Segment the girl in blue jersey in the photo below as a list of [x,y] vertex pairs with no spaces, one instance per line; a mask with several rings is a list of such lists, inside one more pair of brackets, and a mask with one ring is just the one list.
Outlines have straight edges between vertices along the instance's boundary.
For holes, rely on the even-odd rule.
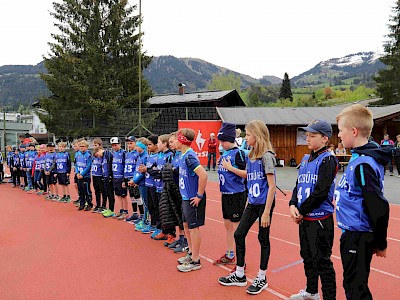
[[20,185],[20,177],[19,172],[21,164],[20,163],[19,149],[17,147],[13,147],[13,152],[11,156],[10,157],[10,162],[9,167],[10,165],[10,170],[12,170],[12,176],[13,186],[14,188]]
[[44,198],[47,200],[52,200],[57,201],[59,200],[58,193],[58,189],[56,183],[57,182],[56,175],[56,164],[55,160],[56,156],[55,147],[54,143],[48,143],[47,146],[47,152],[45,156],[45,170],[44,168],[45,173],[46,183],[49,188],[50,192],[51,193]]
[[236,230],[246,205],[247,195],[244,180],[245,179],[229,171],[222,166],[223,161],[229,161],[233,167],[243,170],[246,170],[245,153],[241,150],[239,150],[235,142],[236,132],[236,125],[229,123],[223,123],[218,133],[218,138],[224,150],[219,163],[218,169],[220,188],[222,195],[222,211],[226,230],[227,248],[226,254],[225,254],[214,262],[215,265],[220,265],[235,264],[235,248],[234,233]]
[[41,163],[44,157],[44,153],[45,149],[42,145],[38,147],[38,149],[37,154],[36,154],[34,162],[34,187],[37,192],[38,195],[41,195],[44,191],[44,187],[42,181],[42,169],[41,167],[42,163]]
[[103,183],[103,172],[102,168],[103,164],[103,158],[100,154],[102,149],[102,140],[99,138],[93,138],[93,147],[94,151],[93,156],[91,170],[93,186],[95,192],[96,204],[92,212],[95,213],[103,213],[106,208],[102,206],[102,202],[105,203],[107,198],[105,187]]
[[69,153],[65,151],[66,146],[66,142],[60,142],[59,144],[58,142],[59,151],[60,152],[56,154],[56,164],[57,176],[58,184],[62,187],[63,197],[58,201],[61,202],[67,203],[71,201],[70,197],[69,188],[71,168],[71,161]]
[[26,174],[28,182],[28,187],[27,191],[33,191],[33,172],[32,172],[35,156],[36,155],[35,146],[33,143],[29,143],[27,147],[28,147],[28,151],[26,151]]
[[233,166],[229,160],[222,161],[222,167],[231,172],[243,178],[247,178],[248,198],[248,202],[234,236],[236,244],[236,252],[237,258],[236,271],[231,273],[229,276],[219,278],[219,283],[226,286],[246,286],[247,282],[245,274],[245,239],[251,227],[258,218],[259,222],[259,232],[258,237],[261,248],[260,268],[257,277],[254,279],[253,284],[246,289],[247,293],[252,294],[258,294],[268,286],[265,274],[267,269],[270,253],[270,242],[269,238],[271,221],[275,200],[276,183],[275,182],[275,156],[270,141],[268,128],[263,122],[256,120],[246,124],[246,135],[247,143],[252,147],[246,160],[246,170],[241,170]]

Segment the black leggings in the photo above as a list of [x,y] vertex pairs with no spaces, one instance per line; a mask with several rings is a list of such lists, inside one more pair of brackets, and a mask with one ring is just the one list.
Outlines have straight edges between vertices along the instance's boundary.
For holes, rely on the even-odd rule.
[[109,205],[109,209],[112,211],[114,211],[115,201],[113,185],[112,179],[104,178],[103,176],[103,181],[104,189],[106,192],[106,196],[108,197],[103,198],[102,208],[103,207],[107,207],[107,200],[108,198]]
[[102,206],[101,199],[102,197],[103,199],[103,203],[107,202],[106,201],[107,196],[105,188],[103,182],[103,177],[101,176],[92,176],[93,184],[94,192],[95,190],[96,206],[98,207]]
[[[249,203],[246,207],[237,229],[234,234],[236,244],[237,266],[244,267],[245,263],[245,254],[246,250],[245,241],[247,235],[252,226],[258,218],[259,224],[259,229],[258,238],[261,248],[260,270],[267,270],[270,253],[270,242],[269,238],[270,230],[270,226],[266,227],[261,227],[261,217],[265,209],[265,205],[253,205]],[[270,220],[272,220],[272,215],[275,202],[274,202],[271,208],[270,215]]]

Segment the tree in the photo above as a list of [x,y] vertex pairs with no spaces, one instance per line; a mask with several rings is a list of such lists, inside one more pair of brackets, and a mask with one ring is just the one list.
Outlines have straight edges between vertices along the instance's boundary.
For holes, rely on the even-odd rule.
[[[41,75],[51,93],[50,97],[41,97],[41,107],[47,111],[49,115],[40,115],[49,130],[57,135],[77,136],[82,135],[97,134],[116,121],[117,109],[137,107],[138,101],[138,71],[139,37],[136,31],[140,21],[138,15],[132,15],[136,7],[128,6],[128,0],[63,0],[61,3],[53,2],[54,11],[50,14],[57,20],[55,25],[61,33],[52,34],[54,41],[49,43],[50,49],[49,57],[45,58],[45,66],[49,73]],[[143,98],[148,98],[151,94],[151,90],[146,80],[142,78],[142,84]],[[141,52],[142,68],[146,68],[152,59]]]
[[390,23],[388,26],[390,31],[388,35],[389,40],[384,43],[384,50],[385,54],[379,59],[388,67],[379,71],[377,75],[373,78],[377,84],[377,90],[382,99],[379,104],[391,105],[390,104],[400,103],[400,1],[398,0],[392,10],[393,14],[389,19]]
[[290,101],[293,101],[293,96],[292,94],[290,81],[289,77],[287,73],[284,74],[284,80],[283,78],[282,84],[279,95],[279,99],[290,99]]
[[235,89],[239,92],[240,91],[242,82],[241,81],[240,76],[234,75],[233,73],[229,73],[228,75],[217,74],[213,74],[211,82],[207,87],[208,90],[228,90]]

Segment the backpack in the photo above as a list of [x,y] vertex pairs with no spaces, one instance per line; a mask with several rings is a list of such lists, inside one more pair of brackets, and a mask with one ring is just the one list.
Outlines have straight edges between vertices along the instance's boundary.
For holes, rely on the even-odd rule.
[[291,158],[289,162],[289,166],[292,167],[296,167],[297,165],[295,158]]

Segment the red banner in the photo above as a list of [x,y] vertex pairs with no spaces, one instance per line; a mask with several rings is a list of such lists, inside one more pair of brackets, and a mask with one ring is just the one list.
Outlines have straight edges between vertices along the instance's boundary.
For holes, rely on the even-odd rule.
[[[214,133],[216,138],[218,136],[218,132],[221,126],[222,121],[207,120],[178,120],[178,129],[186,128],[190,128],[194,130],[196,134],[195,139],[192,144],[191,147],[197,154],[201,164],[203,165],[207,165],[207,159],[208,151],[207,142],[210,137],[210,133]],[[217,146],[217,157],[219,156],[218,143]]]

